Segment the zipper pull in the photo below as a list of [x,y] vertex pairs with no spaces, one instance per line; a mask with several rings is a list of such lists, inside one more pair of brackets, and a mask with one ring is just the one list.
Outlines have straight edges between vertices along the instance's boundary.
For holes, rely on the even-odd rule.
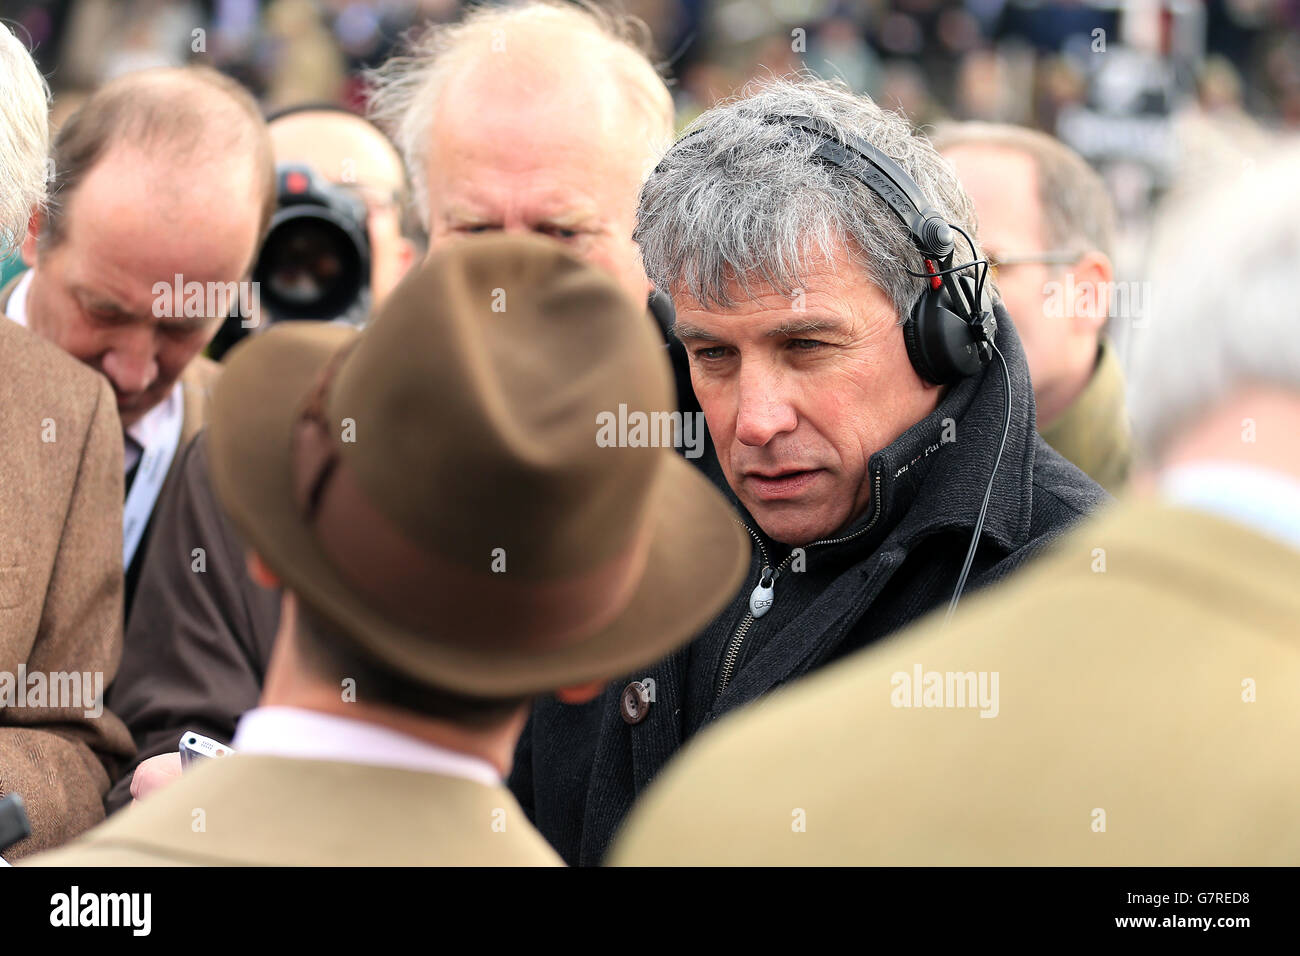
[[760,581],[751,593],[749,601],[750,614],[756,619],[766,614],[773,604],[774,598],[774,584],[776,573],[769,567],[764,567],[760,575]]

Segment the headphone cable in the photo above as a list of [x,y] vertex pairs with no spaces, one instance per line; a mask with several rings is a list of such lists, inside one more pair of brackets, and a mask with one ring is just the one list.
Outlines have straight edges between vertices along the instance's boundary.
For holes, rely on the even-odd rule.
[[1004,398],[1005,418],[1000,445],[986,489],[975,527],[960,575],[945,616],[945,624],[949,621],[959,601],[972,565],[984,523],[994,482],[1009,434],[1011,418],[1011,389],[1008,366],[1003,355],[994,342],[989,341],[1000,362],[1004,376],[1005,388]]

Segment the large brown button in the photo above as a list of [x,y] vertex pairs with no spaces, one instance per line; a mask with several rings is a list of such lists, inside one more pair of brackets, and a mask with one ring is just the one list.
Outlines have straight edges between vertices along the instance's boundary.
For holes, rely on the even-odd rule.
[[648,714],[651,704],[650,692],[641,681],[633,681],[626,686],[622,692],[620,700],[622,717],[626,723],[634,725],[643,721]]

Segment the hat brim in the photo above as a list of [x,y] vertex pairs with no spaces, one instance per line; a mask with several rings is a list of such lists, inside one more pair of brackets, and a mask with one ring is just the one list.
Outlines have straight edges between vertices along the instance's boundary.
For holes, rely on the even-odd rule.
[[644,575],[625,610],[600,631],[578,642],[550,652],[477,651],[399,626],[359,597],[323,552],[296,504],[292,486],[291,435],[305,398],[331,356],[358,333],[338,324],[295,322],[276,326],[234,349],[214,392],[209,428],[210,466],[216,493],[248,543],[299,597],[352,637],[370,655],[414,679],[450,691],[486,698],[534,694],[593,681],[615,679],[661,659],[700,631],[733,598],[750,564],[750,542],[731,507],[703,474],[677,455],[668,452],[653,494],[649,555]]

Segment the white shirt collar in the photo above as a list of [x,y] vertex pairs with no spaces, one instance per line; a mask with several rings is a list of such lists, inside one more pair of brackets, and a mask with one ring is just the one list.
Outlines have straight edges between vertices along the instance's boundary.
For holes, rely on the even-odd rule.
[[465,778],[490,786],[500,785],[501,779],[496,769],[486,760],[444,748],[385,727],[353,719],[295,707],[258,707],[244,714],[239,721],[231,746],[239,753],[273,755],[286,758],[319,760],[392,767]]
[[26,306],[30,284],[32,280],[33,270],[29,269],[22,274],[7,303],[5,312],[8,318],[23,327],[27,327],[27,313]]
[[1279,471],[1237,462],[1221,461],[1199,461],[1166,469],[1159,477],[1160,494],[1169,502],[1227,518],[1300,551],[1300,481]]
[[[165,400],[159,403],[124,432],[131,440],[124,443],[124,473],[129,473],[139,460],[143,449],[150,448],[160,435],[165,432],[171,415],[180,414],[183,406],[183,389],[181,383],[177,382]],[[5,311],[8,318],[24,327],[28,327],[27,301],[34,270],[28,269],[20,278],[9,299]]]
[[143,449],[149,449],[169,433],[172,416],[182,416],[184,399],[182,382],[177,381],[165,399],[157,404],[124,432],[131,440],[124,444],[125,471],[129,471],[139,459]]

